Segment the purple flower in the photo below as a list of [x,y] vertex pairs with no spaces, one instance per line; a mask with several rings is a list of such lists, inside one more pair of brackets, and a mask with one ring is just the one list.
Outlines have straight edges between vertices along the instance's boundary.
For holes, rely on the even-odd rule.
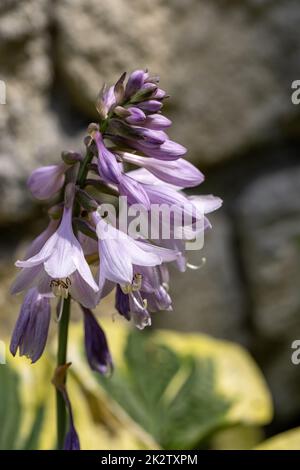
[[125,90],[125,94],[126,98],[130,98],[132,96],[141,89],[143,85],[145,80],[148,76],[147,72],[143,70],[137,70],[133,72],[132,72],[129,77],[126,86]]
[[159,111],[162,107],[163,106],[161,102],[156,100],[147,100],[149,101],[144,101],[137,104],[137,107],[146,112],[153,113],[155,113]]
[[92,313],[89,309],[82,307],[82,309],[84,316],[85,340],[85,348],[88,361],[91,369],[101,374],[105,374],[112,370],[113,366],[112,359],[109,351],[107,342],[105,334]]
[[38,285],[40,293],[48,293],[52,288],[55,294],[66,298],[70,292],[73,298],[88,307],[95,306],[96,299],[95,295],[98,291],[98,287],[94,279],[79,242],[73,233],[72,222],[72,207],[74,196],[74,188],[72,183],[69,183],[66,192],[72,193],[65,206],[61,223],[56,231],[46,242],[39,252],[27,260],[16,262],[16,266],[24,269],[22,283],[23,287],[33,282]]
[[129,205],[135,204],[139,204],[143,205],[146,209],[150,210],[150,201],[148,196],[142,184],[137,181],[126,174],[123,174],[118,185],[117,184],[120,195],[126,196]]
[[19,350],[20,356],[26,356],[31,359],[32,363],[36,362],[39,359],[43,352],[46,344],[48,334],[51,311],[49,298],[42,296],[35,288],[31,288],[27,293],[23,302],[19,316],[14,329],[11,341],[10,348],[11,353],[15,356],[18,348]]
[[125,118],[125,121],[130,124],[139,124],[146,120],[146,116],[144,112],[140,109],[136,107],[130,107],[127,109],[130,114],[129,116]]
[[154,158],[144,157],[126,152],[121,152],[120,155],[124,161],[137,165],[146,169],[152,173],[161,180],[179,187],[193,187],[204,182],[204,175],[193,165],[187,161],[181,158],[174,161],[166,161],[158,160]]
[[41,167],[33,171],[27,182],[29,188],[34,197],[38,199],[43,200],[50,198],[56,194],[63,186],[65,181],[65,172],[68,166],[63,162],[59,163],[61,164]]
[[176,252],[158,247],[141,241],[134,240],[124,233],[118,230],[106,222],[95,212],[93,217],[99,242],[100,265],[99,274],[99,288],[102,289],[106,279],[126,288],[131,287],[133,280],[133,265],[144,266],[154,266],[159,265],[165,261],[175,260],[177,256]]
[[93,137],[97,147],[98,157],[98,168],[100,177],[105,181],[109,183],[117,184],[120,180],[121,176],[121,170],[114,154],[107,149],[103,141],[101,133],[97,131],[93,135]]
[[124,148],[131,148],[143,152],[144,155],[162,160],[175,160],[185,155],[187,149],[181,145],[175,142],[170,140],[166,140],[160,145],[147,142],[136,139],[130,139],[122,137],[115,135],[111,136],[112,141]]
[[143,124],[144,126],[150,129],[157,130],[162,130],[171,126],[172,123],[173,122],[161,114],[149,114]]

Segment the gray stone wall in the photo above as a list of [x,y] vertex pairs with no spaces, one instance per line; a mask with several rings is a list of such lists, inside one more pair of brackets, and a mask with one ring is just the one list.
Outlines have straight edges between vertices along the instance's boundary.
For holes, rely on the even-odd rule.
[[40,211],[33,203],[25,189],[26,178],[35,166],[56,161],[62,149],[80,147],[86,123],[95,118],[93,103],[103,81],[113,81],[125,70],[147,67],[161,76],[163,86],[172,96],[166,112],[174,120],[173,137],[189,148],[188,158],[206,172],[207,179],[200,191],[214,193],[224,198],[224,208],[212,217],[213,231],[207,235],[202,255],[208,259],[201,271],[175,274],[172,289],[175,308],[173,313],[164,314],[155,320],[158,326],[200,331],[241,342],[249,348],[265,372],[275,398],[278,424],[297,419],[300,414],[300,369],[290,363],[291,342],[300,337],[300,218],[299,108],[291,103],[291,82],[300,78],[300,9],[298,0],[111,0],[106,2],[97,0],[2,0],[0,4],[0,77],[7,85],[7,105],[0,105],[0,274],[3,311],[11,312],[11,303],[6,293],[8,270],[20,241],[39,230],[35,220]]

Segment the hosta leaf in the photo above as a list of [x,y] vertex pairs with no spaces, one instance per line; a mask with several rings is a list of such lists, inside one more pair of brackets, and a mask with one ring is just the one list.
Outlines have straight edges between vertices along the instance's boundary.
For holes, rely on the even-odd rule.
[[281,433],[268,439],[259,445],[254,449],[259,450],[300,450],[300,427]]

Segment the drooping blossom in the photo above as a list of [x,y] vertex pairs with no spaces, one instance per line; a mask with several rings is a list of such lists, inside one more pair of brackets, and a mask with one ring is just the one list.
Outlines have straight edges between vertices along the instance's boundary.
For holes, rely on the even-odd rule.
[[96,299],[95,295],[98,291],[98,287],[91,272],[90,268],[86,260],[81,246],[73,231],[72,224],[72,205],[74,197],[74,188],[71,182],[66,191],[70,193],[69,198],[66,202],[61,222],[58,228],[55,232],[46,242],[39,252],[30,258],[23,261],[17,261],[16,266],[24,269],[23,274],[25,281],[23,279],[23,288],[27,280],[28,285],[36,284],[40,292],[45,293],[49,293],[52,289],[55,294],[60,296],[65,297],[69,294],[83,305],[88,307],[95,306]]
[[92,370],[99,372],[101,374],[105,374],[110,371],[113,367],[112,359],[109,350],[105,334],[93,314],[89,309],[82,307],[84,318],[85,342],[85,349],[88,362]]
[[33,171],[27,182],[29,189],[34,197],[41,200],[45,200],[50,198],[56,194],[63,186],[65,182],[65,173],[68,166],[63,162],[59,163],[61,164],[41,167]]
[[36,288],[32,288],[27,293],[21,308],[20,313],[13,332],[10,345],[10,351],[15,356],[18,349],[20,356],[25,356],[31,359],[32,363],[36,362],[39,359],[43,352],[46,344],[48,334],[51,310],[50,309],[50,299],[40,294]]
[[133,239],[123,232],[110,225],[95,212],[92,217],[96,226],[100,258],[99,275],[99,286],[100,292],[103,287],[106,279],[125,288],[133,283],[134,265],[143,266],[156,266],[168,261],[174,261],[178,254],[173,251],[139,241]]

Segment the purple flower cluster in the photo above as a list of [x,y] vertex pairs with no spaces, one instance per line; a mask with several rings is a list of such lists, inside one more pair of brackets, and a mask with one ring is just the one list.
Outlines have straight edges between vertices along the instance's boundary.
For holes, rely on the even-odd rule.
[[[75,152],[63,152],[60,164],[35,169],[28,181],[28,187],[35,198],[48,201],[49,207],[49,224],[45,231],[32,242],[23,261],[17,261],[15,265],[21,269],[12,287],[12,294],[27,291],[11,341],[11,352],[15,355],[18,348],[20,355],[27,355],[34,363],[41,356],[46,343],[50,319],[50,303],[58,297],[60,306],[69,296],[81,305],[84,319],[86,355],[91,368],[103,374],[113,367],[104,332],[91,311],[107,295],[115,288],[115,305],[118,312],[128,320],[132,320],[139,329],[151,324],[151,313],[163,310],[172,310],[172,302],[169,292],[168,263],[175,263],[182,272],[186,269],[185,241],[192,237],[190,233],[198,217],[221,207],[222,200],[213,196],[186,196],[182,190],[196,186],[203,182],[204,176],[197,168],[183,158],[187,150],[183,146],[171,140],[166,132],[172,122],[162,114],[163,103],[167,95],[158,85],[159,79],[142,70],[135,70],[126,81],[124,73],[113,87],[102,87],[96,105],[99,115],[99,123],[89,125],[85,141],[86,151],[85,156]],[[193,220],[181,240],[174,236],[177,230],[176,221],[172,219],[172,234],[168,239],[157,239],[154,243],[142,237],[135,239],[109,222],[101,214],[103,195],[108,193],[113,197],[126,196],[129,206],[138,203],[148,212],[154,204],[162,204],[173,209],[175,213],[189,212]],[[202,230],[211,227],[205,215]],[[129,166],[138,167],[127,172]]]

